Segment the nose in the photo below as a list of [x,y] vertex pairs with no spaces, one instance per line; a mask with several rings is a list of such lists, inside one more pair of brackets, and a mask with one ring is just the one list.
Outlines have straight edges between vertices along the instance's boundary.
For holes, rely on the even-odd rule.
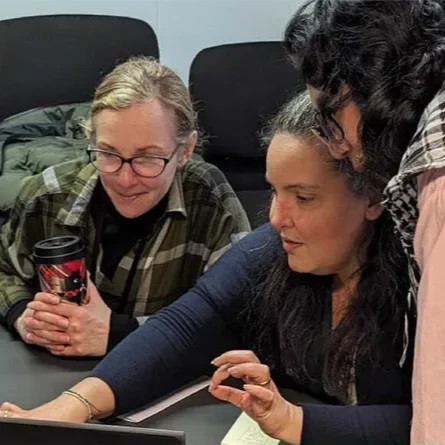
[[124,163],[121,168],[117,173],[117,179],[119,183],[122,187],[130,187],[136,184],[137,184],[137,176],[136,174],[129,163]]
[[284,228],[288,228],[293,227],[293,223],[291,209],[292,207],[290,203],[282,199],[280,199],[276,196],[274,196],[270,207],[269,214],[269,218],[272,225],[278,233]]

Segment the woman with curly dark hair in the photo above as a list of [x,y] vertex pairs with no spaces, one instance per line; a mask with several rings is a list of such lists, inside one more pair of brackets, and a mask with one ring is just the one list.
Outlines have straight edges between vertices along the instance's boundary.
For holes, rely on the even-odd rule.
[[[412,443],[445,443],[444,395],[442,390],[445,386],[445,276],[441,269],[445,256],[445,3],[441,0],[313,0],[299,10],[287,26],[285,43],[295,63],[301,70],[319,112],[318,136],[329,146],[332,156],[337,159],[348,158],[377,193],[386,187],[384,204],[392,216],[399,236],[408,255],[411,286],[408,295],[408,304],[417,303],[417,333],[414,364],[413,395],[413,412]],[[414,340],[407,337],[406,344]]]

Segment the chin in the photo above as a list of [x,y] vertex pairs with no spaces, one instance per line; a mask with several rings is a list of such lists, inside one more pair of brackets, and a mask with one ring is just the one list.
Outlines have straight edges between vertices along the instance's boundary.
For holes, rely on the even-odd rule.
[[153,207],[152,205],[140,206],[132,206],[118,205],[115,203],[113,203],[115,208],[119,214],[126,218],[131,219],[137,218],[137,217],[141,216],[151,210]]
[[138,211],[124,211],[118,208],[116,210],[118,211],[120,215],[121,215],[125,218],[130,219],[134,219],[140,216],[141,216],[149,210],[137,212]]
[[147,190],[132,197],[126,198],[113,190],[113,188],[109,187],[104,183],[104,188],[112,203],[117,212],[125,218],[132,219],[139,217],[153,209],[157,205],[164,195],[160,190],[154,189]]
[[331,275],[334,273],[325,268],[313,266],[307,264],[303,264],[300,262],[296,262],[289,259],[288,264],[291,270],[297,273],[304,274],[310,274],[318,276],[324,276]]
[[128,201],[124,199],[118,195],[114,193],[109,193],[110,198],[116,211],[125,218],[132,219],[136,218],[144,214],[149,211],[154,207],[155,203],[152,196],[148,194],[144,194],[137,197]]
[[304,274],[309,273],[315,273],[314,268],[307,264],[302,263],[304,262],[297,261],[293,258],[292,257],[288,257],[288,264],[291,270],[295,272]]

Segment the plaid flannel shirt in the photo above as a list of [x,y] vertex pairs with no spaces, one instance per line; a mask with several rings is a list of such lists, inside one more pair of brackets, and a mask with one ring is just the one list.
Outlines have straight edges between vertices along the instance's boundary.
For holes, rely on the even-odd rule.
[[[248,219],[234,192],[221,172],[210,164],[192,159],[177,173],[169,193],[166,214],[148,235],[137,267],[125,313],[134,316],[149,315],[173,301],[195,284],[196,280],[236,241],[250,230]],[[39,288],[32,255],[34,244],[42,239],[65,235],[76,235],[83,238],[87,246],[87,267],[91,267],[92,250],[96,233],[89,206],[90,201],[99,177],[93,166],[84,160],[77,160],[51,167],[41,174],[25,179],[9,218],[2,229],[0,241],[0,319],[10,327],[23,310],[27,301],[31,300]],[[116,306],[123,291],[135,253],[133,247],[121,260],[111,281],[100,272],[102,253],[100,249],[96,270],[96,285],[100,291],[112,296],[107,303],[112,308]]]

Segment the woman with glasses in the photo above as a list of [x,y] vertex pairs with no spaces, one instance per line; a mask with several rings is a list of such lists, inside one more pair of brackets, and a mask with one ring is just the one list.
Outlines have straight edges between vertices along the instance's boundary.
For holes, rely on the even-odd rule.
[[[407,298],[411,311],[418,312],[413,381],[413,415],[412,443],[445,443],[444,389],[445,385],[445,277],[443,270],[445,255],[445,2],[441,0],[412,0],[408,1],[386,0],[313,0],[300,9],[290,22],[286,34],[286,44],[291,55],[300,68],[319,112],[319,133],[335,159],[349,159],[357,170],[363,173],[377,191],[385,189],[384,204],[393,217],[396,229],[408,256],[411,286]],[[405,348],[415,340],[406,336]],[[400,367],[404,366],[406,356],[402,353]]]
[[[187,88],[173,71],[150,58],[139,57],[131,59],[115,68],[97,88],[85,128],[90,144],[88,151],[89,160],[81,159],[51,168],[24,183],[7,224],[3,226],[0,247],[0,315],[3,323],[28,343],[43,346],[54,355],[67,356],[91,355],[102,356],[159,309],[169,304],[194,285],[196,281],[235,241],[249,230],[248,220],[234,192],[218,169],[192,157],[197,141],[194,111]],[[91,284],[97,287],[88,304],[79,306],[62,303],[53,295],[39,292],[32,257],[33,246],[40,240],[68,234],[81,236],[87,247],[87,262]]]
[[[354,170],[348,160],[333,160],[326,146],[315,137],[316,114],[306,93],[286,105],[274,120],[267,138],[267,179],[273,190],[269,224],[260,227],[231,248],[198,282],[196,286],[167,308],[157,313],[102,360],[91,377],[74,386],[71,391],[40,407],[27,412],[7,402],[1,407],[0,415],[78,422],[133,410],[206,372],[214,372],[210,392],[219,399],[233,403],[253,417],[267,434],[287,444],[376,444],[407,443],[409,435],[411,374],[408,366],[401,370],[399,362],[403,347],[408,280],[405,255],[390,218],[362,176]],[[281,397],[278,386],[306,392],[328,404],[296,406]],[[229,376],[243,380],[244,384],[235,388],[225,381]]]

